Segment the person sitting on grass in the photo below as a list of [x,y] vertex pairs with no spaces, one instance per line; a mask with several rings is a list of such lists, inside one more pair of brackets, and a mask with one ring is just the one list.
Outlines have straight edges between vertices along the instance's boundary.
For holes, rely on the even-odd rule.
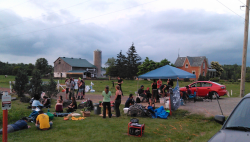
[[63,104],[63,99],[61,94],[59,97],[59,101],[60,99],[62,104]]
[[50,103],[50,98],[46,97],[48,96],[43,96],[43,106],[46,108],[50,108],[51,104]]
[[72,103],[68,106],[67,113],[74,112],[77,108],[77,104],[75,98],[76,97],[72,97]]
[[45,113],[41,110],[40,109],[39,114],[36,119],[36,124],[35,124],[37,128],[37,129],[42,130],[46,130],[51,129],[53,122],[51,122],[53,121],[49,122],[49,116],[47,114],[43,114]]
[[58,112],[63,112],[63,107],[62,100],[58,99],[56,104],[55,107],[55,111]]
[[125,103],[125,108],[129,108],[130,106],[134,104],[133,94],[130,94],[129,97]]
[[148,103],[147,110],[150,105],[154,110],[155,108],[155,102],[154,104],[150,98]]
[[32,103],[32,110],[35,111],[38,107],[39,111],[43,106],[44,105],[40,103],[39,98],[40,100],[40,95],[39,94],[35,94],[34,97],[34,99]]
[[142,102],[146,99],[147,95],[145,91],[144,90],[144,86],[142,84],[141,87],[138,91],[139,96],[143,97]]
[[[11,133],[12,132],[21,130],[30,128],[31,127],[27,125],[27,123],[28,119],[25,117],[21,118],[23,119],[17,121],[13,124],[7,125],[7,133]],[[0,133],[1,135],[3,130],[1,129],[0,129]]]

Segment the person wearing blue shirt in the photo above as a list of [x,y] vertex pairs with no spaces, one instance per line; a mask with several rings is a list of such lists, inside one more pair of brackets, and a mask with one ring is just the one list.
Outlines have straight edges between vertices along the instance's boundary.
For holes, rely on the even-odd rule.
[[[37,94],[34,96],[34,101],[32,102],[32,110],[36,110],[36,108],[39,108],[39,109],[43,107],[43,104],[41,104],[39,100],[40,99],[40,95],[39,94]],[[40,108],[39,107],[40,107]]]
[[[23,129],[27,129],[31,127],[27,125],[27,121],[29,120],[25,117],[21,118],[23,119],[17,121],[13,124],[7,125],[7,133],[12,133],[10,132],[18,131]],[[2,134],[2,131],[4,130],[0,129],[0,134]]]
[[129,97],[125,103],[125,108],[129,108],[130,106],[134,104],[133,95],[134,94],[130,94]]

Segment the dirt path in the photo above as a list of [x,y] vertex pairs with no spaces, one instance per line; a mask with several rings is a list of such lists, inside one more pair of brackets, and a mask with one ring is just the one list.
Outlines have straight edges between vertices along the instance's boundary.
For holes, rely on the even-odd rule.
[[[221,111],[218,104],[217,100],[212,100],[212,102],[187,102],[185,106],[181,106],[180,109],[188,110],[190,113],[203,114],[208,117],[217,115],[221,115]],[[220,98],[218,100],[222,109],[223,113],[225,116],[229,116],[230,114],[241,99],[242,98]]]

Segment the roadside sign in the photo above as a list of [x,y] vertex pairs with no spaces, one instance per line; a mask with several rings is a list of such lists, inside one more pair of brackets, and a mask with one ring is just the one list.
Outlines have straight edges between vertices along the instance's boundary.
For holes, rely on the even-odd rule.
[[2,110],[7,110],[11,109],[11,97],[12,96],[8,95],[8,92],[4,92],[2,96]]

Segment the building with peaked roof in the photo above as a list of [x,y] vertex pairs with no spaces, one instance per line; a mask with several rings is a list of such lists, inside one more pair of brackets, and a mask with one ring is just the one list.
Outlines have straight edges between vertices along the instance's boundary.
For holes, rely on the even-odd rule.
[[209,71],[209,76],[214,78],[216,71],[215,69],[209,69],[211,68],[207,58],[204,56],[192,57],[188,56],[186,57],[178,57],[174,65],[178,68],[194,74],[196,75],[196,79],[200,78],[199,77],[199,75],[206,76],[206,75]]
[[94,65],[88,62],[86,59],[76,58],[59,57],[54,63],[54,77],[79,77],[83,78],[92,77],[97,77],[97,67]]

